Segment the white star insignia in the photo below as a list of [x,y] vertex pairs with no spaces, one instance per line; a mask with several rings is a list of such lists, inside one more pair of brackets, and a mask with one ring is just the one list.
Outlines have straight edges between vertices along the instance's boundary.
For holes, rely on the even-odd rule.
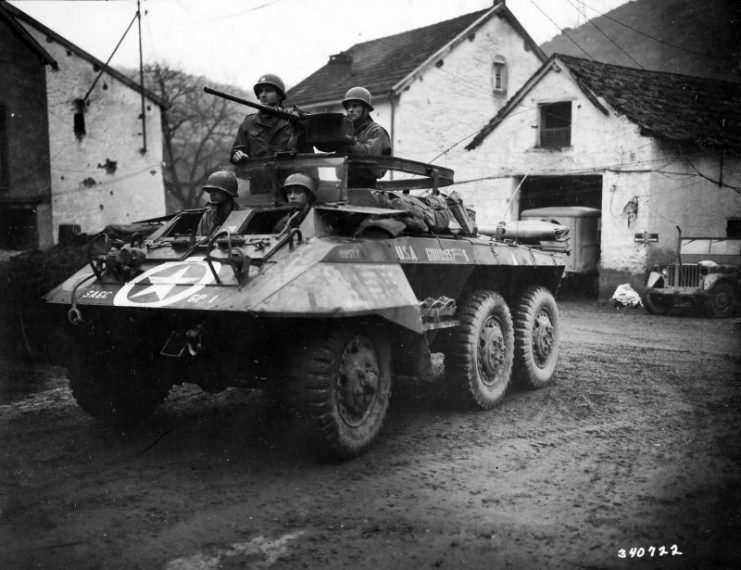
[[177,285],[181,285],[190,284],[198,281],[200,277],[184,277],[185,273],[191,268],[185,265],[181,270],[171,275],[164,277],[149,276],[150,286],[135,294],[128,297],[131,299],[154,293],[160,301],[167,297],[172,289]]

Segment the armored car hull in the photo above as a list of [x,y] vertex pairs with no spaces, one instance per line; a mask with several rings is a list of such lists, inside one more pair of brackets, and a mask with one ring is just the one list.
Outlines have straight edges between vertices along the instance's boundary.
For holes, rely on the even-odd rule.
[[345,458],[364,452],[379,433],[390,401],[392,382],[430,382],[432,352],[444,353],[447,386],[465,403],[481,410],[493,407],[503,396],[512,379],[531,389],[549,383],[557,362],[559,338],[558,312],[554,298],[565,265],[559,253],[480,235],[467,218],[441,231],[420,231],[420,225],[407,223],[414,213],[402,208],[376,207],[371,200],[374,193],[429,187],[436,196],[453,178],[448,169],[394,158],[377,159],[385,169],[416,175],[413,179],[381,182],[378,189],[347,189],[344,182],[355,157],[340,155],[307,155],[278,160],[268,170],[314,170],[319,181],[316,203],[300,222],[272,232],[278,220],[294,212],[274,192],[259,194],[239,187],[245,203],[211,236],[193,235],[201,212],[193,209],[153,223],[127,241],[115,241],[102,234],[90,244],[89,264],[45,296],[49,304],[64,307],[77,339],[69,364],[71,387],[80,406],[101,421],[123,423],[141,420],[155,410],[175,383],[191,382],[212,393],[230,386],[260,386],[287,400],[308,434],[327,452]]

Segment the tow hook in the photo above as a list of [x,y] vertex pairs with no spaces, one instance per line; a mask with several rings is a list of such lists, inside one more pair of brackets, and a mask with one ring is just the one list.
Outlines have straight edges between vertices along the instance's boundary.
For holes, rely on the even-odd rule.
[[198,355],[202,350],[204,346],[203,337],[204,339],[205,327],[201,324],[200,324],[186,332],[186,342],[188,353],[192,356]]
[[195,357],[203,350],[204,346],[205,327],[200,324],[184,333],[179,331],[172,331],[160,352],[161,356],[180,358],[186,350],[190,355]]

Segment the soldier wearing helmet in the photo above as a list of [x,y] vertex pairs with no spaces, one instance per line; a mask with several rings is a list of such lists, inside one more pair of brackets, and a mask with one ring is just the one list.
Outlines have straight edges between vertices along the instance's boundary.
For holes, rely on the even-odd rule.
[[[372,120],[369,113],[373,110],[371,94],[368,90],[362,87],[353,87],[347,91],[343,100],[343,105],[349,118],[353,121],[354,131],[354,141],[343,150],[352,154],[386,156],[391,155],[391,142],[387,131],[377,123]],[[357,167],[350,167],[348,174],[348,187],[364,187],[375,188],[377,179],[386,173],[377,169]]]
[[199,222],[196,235],[210,236],[224,222],[233,210],[239,209],[236,199],[238,192],[238,181],[232,172],[221,170],[211,174],[202,188],[209,196],[209,203]]
[[[239,128],[233,144],[230,156],[230,162],[237,164],[250,157],[260,157],[271,156],[278,152],[286,151],[313,152],[313,148],[305,143],[303,139],[303,133],[298,130],[287,120],[260,111],[246,116]],[[263,106],[281,108],[285,99],[285,85],[281,78],[273,74],[265,74],[259,78],[254,87],[254,92],[259,101]]]
[[290,204],[298,206],[298,215],[291,213],[281,218],[277,223],[274,229],[274,233],[278,233],[284,230],[290,219],[291,226],[295,227],[301,223],[310,209],[316,198],[316,182],[309,176],[302,173],[294,173],[287,177],[281,189],[281,196]]

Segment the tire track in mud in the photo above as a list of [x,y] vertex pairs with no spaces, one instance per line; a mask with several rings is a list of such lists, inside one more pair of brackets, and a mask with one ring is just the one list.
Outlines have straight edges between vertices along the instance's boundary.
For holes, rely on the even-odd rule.
[[[712,564],[733,556],[730,545],[741,529],[726,517],[740,502],[737,481],[741,439],[741,381],[738,358],[728,349],[740,338],[722,330],[726,323],[711,323],[578,309],[572,317],[566,309],[561,357],[553,384],[535,392],[510,391],[500,406],[488,412],[470,412],[453,407],[434,386],[394,400],[383,432],[368,454],[340,465],[320,461],[298,443],[293,426],[278,418],[262,396],[234,390],[213,396],[178,387],[149,425],[123,436],[99,428],[76,407],[66,388],[46,392],[0,409],[0,427],[4,435],[3,464],[25,471],[8,490],[20,497],[2,524],[14,525],[35,562],[69,561],[68,567],[161,566],[218,559],[222,565],[257,564],[279,568],[493,567],[622,568],[641,562],[617,559],[618,549],[675,540],[687,554],[684,559],[666,559],[671,568],[691,567],[696,559]],[[285,545],[276,558],[269,558],[268,546]]]

